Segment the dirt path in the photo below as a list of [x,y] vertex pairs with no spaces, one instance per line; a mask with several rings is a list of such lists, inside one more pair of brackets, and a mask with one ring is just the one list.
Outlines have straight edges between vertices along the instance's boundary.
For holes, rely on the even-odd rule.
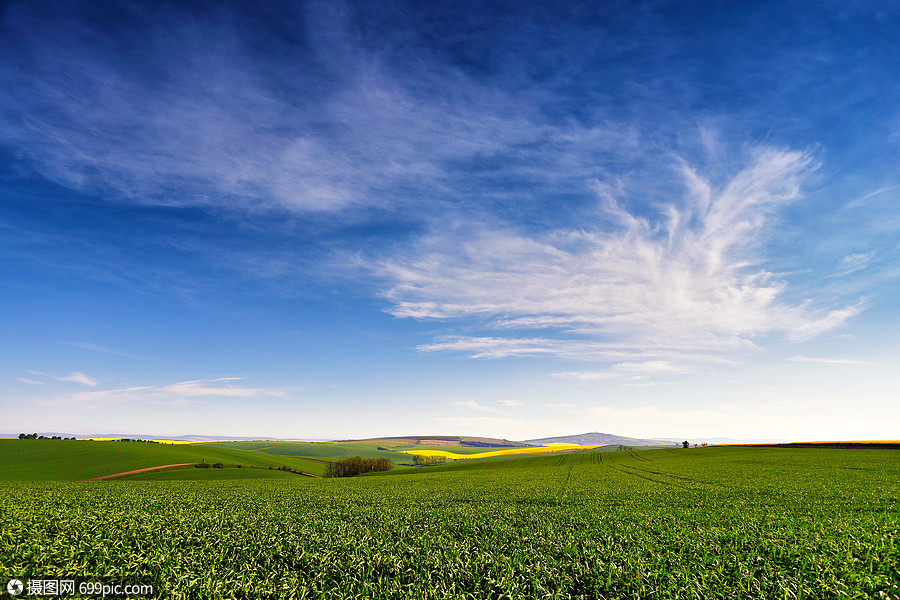
[[189,466],[196,463],[180,463],[178,464],[174,464],[151,467],[113,474],[81,480],[82,481],[93,481],[102,480],[140,473],[174,467],[185,466]]
[[[96,481],[120,477],[168,468],[184,466],[190,466],[197,463],[177,463],[179,464],[174,464],[151,467],[124,472],[107,475],[81,480],[79,481]],[[278,470],[288,471],[297,474],[309,477],[318,478],[323,478],[322,476],[287,468],[282,468]],[[327,462],[325,461],[315,461],[318,462]]]

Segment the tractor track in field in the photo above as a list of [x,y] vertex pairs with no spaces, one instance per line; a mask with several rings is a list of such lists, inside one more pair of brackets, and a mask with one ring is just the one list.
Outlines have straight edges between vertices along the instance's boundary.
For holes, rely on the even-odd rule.
[[667,474],[641,469],[628,465],[620,465],[612,465],[613,468],[623,473],[655,483],[687,489],[697,489],[694,487],[679,478],[670,478]]
[[115,478],[130,475],[175,467],[188,466],[195,464],[196,463],[180,463],[176,464],[171,464],[145,468],[112,474],[91,478],[80,480],[81,481],[95,481]]
[[664,472],[628,465],[619,464],[612,466],[621,472],[656,483],[673,486],[685,489],[699,490],[706,489],[712,484],[709,482]]
[[[199,463],[179,463],[177,464],[163,465],[139,469],[80,480],[78,481],[97,481],[110,479],[153,471],[178,467],[193,466]],[[276,469],[308,477],[317,478],[323,478],[323,476],[310,473],[285,467],[280,467]],[[326,462],[324,461],[315,461],[318,462]]]

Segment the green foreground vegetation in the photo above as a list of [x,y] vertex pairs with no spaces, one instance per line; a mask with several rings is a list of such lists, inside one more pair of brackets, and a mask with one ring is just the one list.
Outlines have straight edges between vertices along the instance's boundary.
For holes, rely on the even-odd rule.
[[[341,479],[318,479],[295,476],[272,480],[176,481],[177,470],[159,473],[145,481],[9,481],[0,483],[0,560],[5,574],[21,578],[113,579],[157,583],[162,598],[900,598],[900,450],[789,449],[724,447],[699,449],[593,452],[467,462]],[[21,480],[22,470],[2,466],[0,476]],[[207,472],[266,471],[262,469],[192,469]]]

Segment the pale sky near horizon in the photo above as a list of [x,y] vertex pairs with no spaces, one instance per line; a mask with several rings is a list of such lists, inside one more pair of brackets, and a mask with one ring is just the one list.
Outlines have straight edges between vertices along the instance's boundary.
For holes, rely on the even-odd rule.
[[421,434],[474,435],[521,439],[599,431],[638,438],[899,439],[900,237],[900,4],[835,1],[707,2],[305,2],[296,3],[14,2],[0,4],[0,397],[3,433],[40,431],[322,439]]

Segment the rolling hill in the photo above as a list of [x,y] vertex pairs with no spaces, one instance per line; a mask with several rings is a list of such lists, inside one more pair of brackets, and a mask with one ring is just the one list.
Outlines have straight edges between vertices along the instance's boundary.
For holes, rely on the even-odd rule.
[[526,440],[523,442],[530,445],[541,445],[555,443],[562,443],[588,445],[616,445],[639,446],[663,446],[668,447],[678,442],[675,440],[661,440],[632,438],[605,433],[591,432],[582,434]]

